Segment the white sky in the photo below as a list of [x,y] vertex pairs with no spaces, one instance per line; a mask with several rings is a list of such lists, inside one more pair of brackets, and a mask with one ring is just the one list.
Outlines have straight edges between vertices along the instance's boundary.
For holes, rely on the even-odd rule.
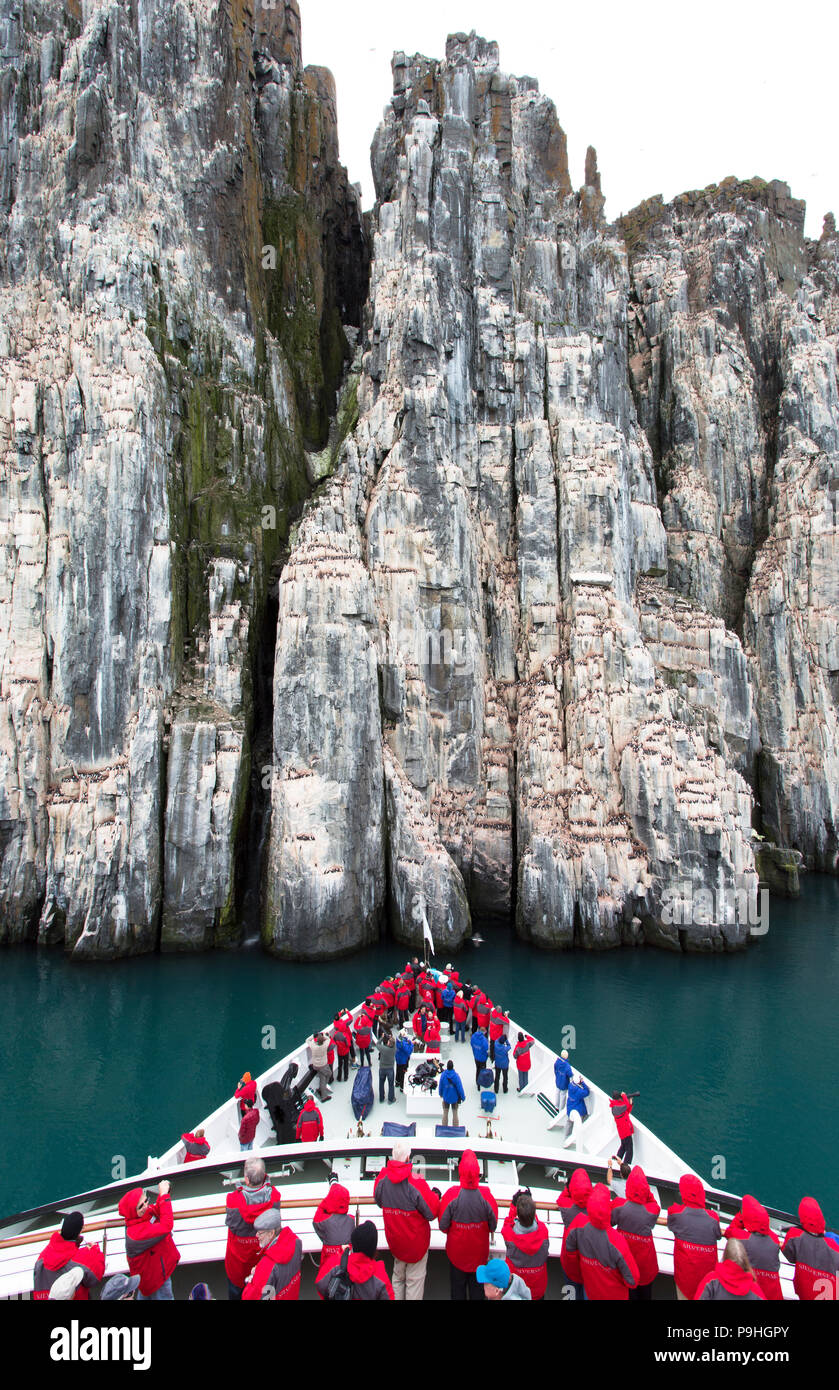
[[553,99],[568,140],[572,185],[581,185],[587,144],[596,148],[609,219],[656,193],[668,198],[728,176],[779,178],[790,184],[793,195],[807,200],[807,236],[819,237],[825,211],[839,212],[836,93],[839,62],[839,4],[834,0],[598,0],[589,6],[582,0],[422,0],[409,6],[390,0],[300,0],[304,62],[328,66],[336,78],[341,156],[353,181],[362,183],[365,208],[375,201],[369,163],[369,144],[392,90],[390,59],[396,49],[443,59],[447,33],[473,30],[499,43],[502,71],[537,77],[541,90]]

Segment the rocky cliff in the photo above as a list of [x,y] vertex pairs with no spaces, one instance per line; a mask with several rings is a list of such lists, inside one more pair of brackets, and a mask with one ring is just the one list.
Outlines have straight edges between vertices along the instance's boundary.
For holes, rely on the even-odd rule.
[[[60,940],[84,955],[225,944],[237,940],[250,881],[269,951],[298,958],[342,954],[389,932],[417,942],[425,916],[442,950],[462,944],[476,920],[514,921],[520,934],[546,947],[646,942],[697,951],[745,946],[751,913],[691,912],[694,891],[754,905],[760,834],[830,872],[837,869],[839,643],[837,557],[839,245],[830,219],[818,244],[803,239],[803,210],[784,185],[733,181],[664,204],[656,198],[609,226],[593,150],[575,192],[555,108],[531,80],[502,74],[496,45],[462,33],[449,38],[444,62],[396,54],[392,100],[373,142],[372,266],[355,197],[337,160],[334,90],[325,71],[301,68],[296,6],[250,11],[243,3],[68,7],[0,0],[3,71],[0,87],[0,507],[0,923],[8,939]],[[261,880],[257,857],[264,796],[269,828]]]
[[281,556],[292,511],[310,491],[308,458],[326,445],[337,387],[350,352],[343,325],[360,324],[368,262],[357,197],[338,162],[334,86],[328,72],[301,66],[297,4],[255,10],[244,0],[140,0],[128,7],[103,0],[2,0],[0,7],[0,703],[0,933],[5,940],[62,941],[80,957],[221,944],[237,940],[254,730],[254,673],[273,569]]

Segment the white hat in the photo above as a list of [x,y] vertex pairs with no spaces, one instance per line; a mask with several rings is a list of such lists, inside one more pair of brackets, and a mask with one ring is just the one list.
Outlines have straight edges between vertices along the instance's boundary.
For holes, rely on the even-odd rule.
[[83,1279],[84,1272],[80,1266],[76,1265],[58,1278],[53,1284],[49,1292],[49,1299],[61,1301],[73,1301],[77,1290]]

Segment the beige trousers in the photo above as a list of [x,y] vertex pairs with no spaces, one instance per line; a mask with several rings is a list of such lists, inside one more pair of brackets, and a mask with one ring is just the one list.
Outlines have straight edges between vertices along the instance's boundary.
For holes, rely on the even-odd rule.
[[449,1124],[448,1113],[451,1108],[452,1114],[451,1124],[456,1128],[459,1124],[459,1104],[451,1105],[444,1103],[442,1105],[442,1122],[445,1126]]
[[413,1264],[407,1263],[394,1258],[392,1281],[396,1301],[418,1301],[423,1299],[428,1256],[427,1251],[421,1260]]

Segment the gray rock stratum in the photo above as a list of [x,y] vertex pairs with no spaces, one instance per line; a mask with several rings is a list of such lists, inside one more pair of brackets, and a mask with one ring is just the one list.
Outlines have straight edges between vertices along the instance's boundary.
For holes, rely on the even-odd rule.
[[[839,244],[830,218],[819,244],[803,239],[803,208],[782,184],[732,181],[607,222],[594,151],[575,192],[556,110],[531,79],[503,75],[496,46],[470,34],[449,37],[444,62],[396,54],[393,97],[373,142],[372,266],[355,194],[338,162],[334,89],[324,69],[301,69],[296,5],[251,10],[243,1],[67,5],[0,1],[0,927],[6,939],[62,940],[80,956],[225,945],[237,941],[262,786],[271,807],[259,904],[265,948],[281,956],[316,957],[350,952],[388,928],[400,942],[420,941],[424,915],[442,949],[457,948],[479,920],[509,921],[538,945],[601,948],[639,941],[694,951],[742,948],[750,938],[746,913],[692,914],[687,900],[701,887],[722,904],[757,893],[754,828],[822,870],[837,870],[839,793],[839,391]],[[273,757],[260,672],[273,655]]]

